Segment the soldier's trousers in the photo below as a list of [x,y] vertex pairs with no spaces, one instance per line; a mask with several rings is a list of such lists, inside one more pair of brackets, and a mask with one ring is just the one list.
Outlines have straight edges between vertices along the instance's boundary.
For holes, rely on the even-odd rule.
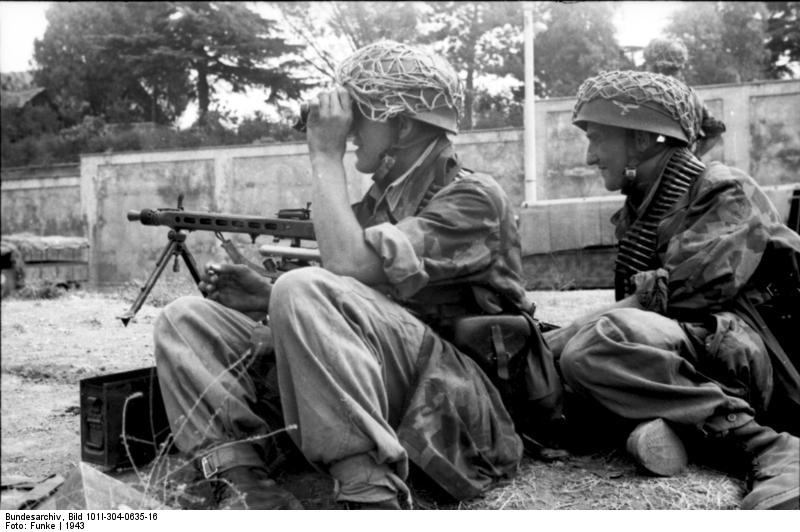
[[[182,451],[193,456],[223,442],[231,442],[266,434],[280,427],[268,427],[266,421],[255,412],[259,394],[266,387],[272,388],[277,397],[277,384],[267,382],[267,375],[259,371],[266,366],[262,361],[247,356],[251,337],[257,323],[245,315],[213,301],[194,296],[181,298],[167,305],[154,324],[155,355],[160,387],[176,446]],[[253,445],[264,447],[271,443],[266,440],[255,440]]]
[[[409,492],[404,482],[408,472],[408,456],[394,432],[403,414],[403,403],[414,380],[417,359],[424,341],[430,341],[431,330],[396,303],[351,278],[337,276],[319,268],[303,268],[282,275],[273,288],[269,314],[275,345],[278,378],[285,425],[299,426],[289,434],[308,460],[326,467],[338,483],[339,499],[360,502],[375,502]],[[245,315],[199,297],[184,297],[168,305],[155,323],[155,350],[160,383],[177,448],[191,454],[224,442],[239,440],[274,430],[254,410],[265,375],[241,368],[262,366],[242,358],[256,323]]]
[[[658,418],[703,431],[710,418],[729,417],[734,427],[737,413],[754,414],[754,406],[768,400],[771,389],[771,365],[765,348],[757,335],[731,315],[718,322],[716,330],[706,331],[688,328],[678,322],[655,313],[636,309],[619,309],[608,312],[584,326],[566,345],[561,355],[560,366],[565,382],[574,393],[592,399],[614,414],[627,420],[642,421]],[[724,383],[735,373],[746,376],[751,381],[742,383],[733,378],[740,386],[728,386]],[[728,430],[715,424],[716,429]]]
[[338,276],[320,268],[302,268],[282,275],[273,286],[270,307],[270,316],[277,360],[278,378],[285,422],[300,426],[291,436],[308,460],[327,466],[339,485],[339,500],[374,502],[409,493],[404,481],[408,473],[408,457],[395,431],[404,414],[404,402],[415,380],[417,360],[424,345],[429,345],[431,330],[404,308],[378,292],[351,278]]

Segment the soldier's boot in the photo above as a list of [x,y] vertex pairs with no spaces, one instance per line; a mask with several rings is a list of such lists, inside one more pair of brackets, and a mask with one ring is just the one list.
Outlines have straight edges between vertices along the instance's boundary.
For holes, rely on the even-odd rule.
[[655,419],[638,425],[635,430],[631,432],[626,443],[626,449],[641,468],[652,474],[660,476],[672,476],[678,474],[684,470],[688,463],[688,456],[684,445],[680,438],[664,419]]
[[741,503],[741,509],[800,509],[800,439],[786,432],[779,433],[772,429],[758,424],[750,414],[729,414],[721,418],[712,418],[705,429],[726,448],[732,445],[735,450],[743,451],[751,461],[747,482],[748,493]]
[[258,510],[303,509],[301,503],[290,493],[276,484],[268,475],[264,462],[253,446],[237,443],[218,448],[205,454],[199,461],[203,474],[212,484],[217,509],[229,509],[233,510],[248,509]]

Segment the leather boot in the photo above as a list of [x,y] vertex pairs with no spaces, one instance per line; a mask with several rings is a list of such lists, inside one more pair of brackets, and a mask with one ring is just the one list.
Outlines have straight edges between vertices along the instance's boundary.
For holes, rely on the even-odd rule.
[[654,475],[669,477],[678,474],[684,470],[688,463],[688,456],[684,444],[672,428],[661,418],[642,423],[629,435],[626,445],[627,450],[641,468]]
[[200,458],[200,465],[203,474],[212,484],[217,509],[253,509],[266,510],[289,509],[303,509],[302,505],[292,494],[278,486],[268,475],[265,464],[258,452],[252,445],[239,443],[223,445],[208,452]]
[[302,504],[290,493],[278,486],[274,480],[270,479],[264,469],[245,466],[238,466],[217,474],[213,481],[214,493],[217,504],[217,509],[228,510],[275,510],[286,509],[303,510]]
[[759,425],[750,414],[729,414],[722,419],[718,418],[710,420],[707,428],[715,429],[727,423],[729,428],[713,434],[727,446],[732,445],[746,454],[751,461],[747,482],[748,493],[741,503],[741,509],[800,509],[800,439],[786,432],[778,433],[771,428]]

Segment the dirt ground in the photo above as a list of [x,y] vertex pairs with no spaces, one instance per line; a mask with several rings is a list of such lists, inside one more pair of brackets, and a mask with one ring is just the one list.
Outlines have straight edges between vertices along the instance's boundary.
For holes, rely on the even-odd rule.
[[[20,475],[38,479],[53,474],[68,475],[80,460],[80,417],[78,384],[81,379],[154,365],[152,325],[162,305],[182,289],[191,294],[191,286],[156,290],[127,328],[116,318],[129,307],[138,290],[132,286],[114,293],[73,291],[54,299],[23,299],[14,296],[3,300],[0,315],[2,323],[2,412],[2,479]],[[601,453],[573,456],[548,463],[526,457],[516,478],[498,485],[481,497],[458,504],[420,499],[422,507],[457,509],[729,509],[738,507],[743,485],[742,481],[694,464],[684,473],[674,478],[652,478],[639,473],[623,452],[612,450]],[[577,314],[613,300],[612,291],[531,292],[539,308],[539,319],[561,324]],[[308,508],[329,508],[331,482],[321,475],[303,470],[288,473],[281,479]],[[127,478],[136,484],[136,476],[129,472]]]

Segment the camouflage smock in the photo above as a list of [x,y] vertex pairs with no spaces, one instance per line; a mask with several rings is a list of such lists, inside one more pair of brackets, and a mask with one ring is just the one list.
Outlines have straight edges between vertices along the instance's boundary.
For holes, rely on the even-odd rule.
[[[456,286],[482,286],[499,295],[497,313],[503,308],[529,309],[530,305],[523,287],[519,236],[509,200],[500,186],[489,176],[462,172],[430,198],[422,199],[428,182],[433,182],[435,173],[453,169],[456,159],[449,141],[440,139],[407,175],[399,177],[382,196],[374,186],[353,209],[365,230],[365,239],[381,258],[389,286],[378,288],[411,310],[425,308],[441,289],[445,292]],[[446,342],[444,349],[423,349],[419,356],[417,381],[406,400],[408,406],[396,432],[410,459],[452,496],[461,500],[477,495],[493,481],[514,473],[522,456],[522,444],[498,393],[477,365]]]
[[[752,178],[740,170],[712,161],[688,192],[660,222],[657,232],[657,256],[660,267],[633,275],[634,292],[643,308],[678,320],[699,349],[701,359],[693,361],[699,369],[732,395],[744,398],[758,411],[767,407],[772,389],[772,372],[769,367],[755,367],[753,351],[765,349],[758,333],[738,316],[734,306],[738,297],[745,293],[756,299],[767,296],[759,293],[765,276],[776,275],[780,269],[775,262],[779,250],[792,250],[800,254],[800,236],[783,224],[774,206]],[[612,219],[620,239],[632,222],[635,210],[627,203]]]
[[[753,179],[743,172],[713,161],[687,194],[659,224],[657,246],[660,268],[639,273],[634,277],[635,291],[644,308],[671,317],[692,316],[697,311],[706,313],[724,309],[743,291],[750,289],[754,274],[764,258],[768,247],[789,248],[800,252],[800,236],[783,224],[775,208]],[[617,237],[623,236],[632,218],[630,205],[626,204],[611,220],[617,227]]]

